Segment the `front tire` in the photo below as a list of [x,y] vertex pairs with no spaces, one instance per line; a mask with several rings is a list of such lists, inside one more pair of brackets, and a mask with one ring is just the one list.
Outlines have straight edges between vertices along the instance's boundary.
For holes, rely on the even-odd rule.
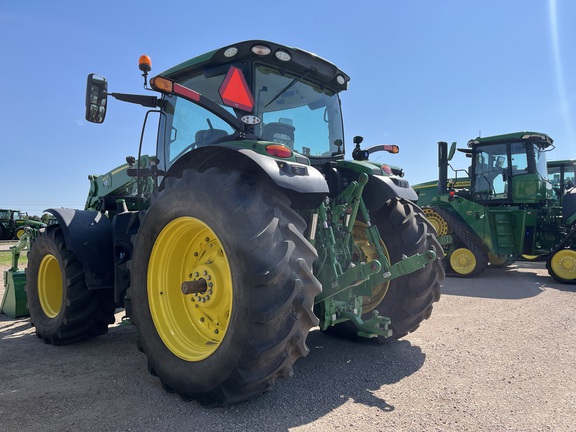
[[571,249],[560,249],[547,259],[546,267],[550,276],[557,281],[563,283],[572,284],[576,284],[576,251]]
[[[168,178],[163,191],[154,196],[136,238],[131,269],[132,281],[130,291],[140,347],[147,356],[150,373],[159,377],[164,389],[178,393],[183,399],[196,399],[205,404],[232,404],[255,397],[267,389],[277,378],[291,376],[294,362],[309,353],[305,341],[310,328],[319,323],[312,311],[314,297],[321,291],[320,285],[310,270],[317,253],[302,235],[306,223],[289,207],[290,201],[277,191],[239,173],[211,169],[202,173],[192,170],[185,171],[180,179]],[[183,294],[182,286],[193,287],[193,294]]]
[[114,322],[115,307],[112,300],[112,290],[101,290],[89,291],[86,285],[83,266],[73,253],[67,249],[62,229],[58,226],[52,226],[41,232],[34,240],[28,255],[28,265],[26,271],[27,284],[26,282],[27,304],[32,323],[35,327],[37,336],[47,343],[58,344],[69,344],[107,333],[109,324]]

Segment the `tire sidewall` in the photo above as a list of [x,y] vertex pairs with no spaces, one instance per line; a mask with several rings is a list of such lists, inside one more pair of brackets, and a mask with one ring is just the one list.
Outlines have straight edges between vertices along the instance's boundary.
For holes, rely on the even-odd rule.
[[[35,327],[37,332],[43,335],[52,335],[58,332],[63,323],[65,317],[64,310],[66,306],[66,285],[64,281],[65,276],[64,259],[56,241],[56,230],[60,230],[60,228],[56,228],[41,234],[35,239],[28,256],[28,263],[26,271],[26,278],[27,306],[30,314],[31,320]],[[49,255],[54,256],[58,263],[63,278],[62,283],[62,299],[61,308],[57,315],[52,318],[47,315],[41,305],[39,294],[39,289],[38,278],[40,266],[44,258]]]
[[[227,379],[222,372],[232,370],[242,356],[249,334],[251,289],[237,289],[238,287],[249,288],[250,283],[242,270],[249,264],[241,258],[246,255],[233,250],[232,245],[238,242],[234,233],[252,231],[238,228],[231,214],[235,204],[218,200],[218,192],[208,195],[206,191],[192,188],[174,190],[168,189],[158,195],[145,215],[135,242],[131,273],[132,281],[130,289],[135,323],[138,329],[140,343],[146,353],[154,353],[153,357],[149,356],[150,365],[166,384],[175,386],[192,388],[202,391],[208,391]],[[194,217],[208,225],[220,240],[228,260],[234,289],[233,296],[232,312],[226,333],[217,350],[204,360],[196,362],[186,361],[174,355],[165,345],[158,333],[153,321],[148,301],[147,286],[148,263],[157,237],[168,223],[179,217]],[[242,200],[246,194],[244,190],[237,193],[236,200]],[[250,221],[237,221],[243,223],[250,223]]]

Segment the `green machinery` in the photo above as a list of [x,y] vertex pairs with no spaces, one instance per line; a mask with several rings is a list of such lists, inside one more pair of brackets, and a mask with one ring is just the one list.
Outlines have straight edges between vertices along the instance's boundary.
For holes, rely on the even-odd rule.
[[35,229],[39,229],[47,225],[43,223],[35,220],[29,219],[18,210],[4,209],[0,209],[0,240],[8,240],[19,239],[25,232],[27,227]]
[[504,267],[522,257],[546,256],[549,274],[560,282],[576,283],[576,249],[573,226],[576,219],[576,191],[570,188],[569,177],[568,161],[561,161],[558,165],[550,164],[550,175],[547,169],[546,152],[553,148],[553,140],[545,134],[531,132],[514,133],[470,140],[466,149],[458,149],[471,159],[471,166],[466,170],[454,170],[455,177],[448,180],[448,168],[455,151],[455,142],[448,151],[447,143],[439,142],[439,180],[418,185],[414,187],[419,195],[418,202],[437,231],[439,241],[444,248],[446,269],[458,275],[470,277],[480,274],[490,262],[491,266]]
[[30,240],[33,234],[32,228],[27,228],[25,232],[20,237],[18,243],[10,248],[12,256],[11,267],[4,272],[4,294],[0,306],[0,312],[5,314],[13,318],[25,317],[29,315],[26,305],[27,300],[25,288],[26,278],[25,271],[19,269],[19,261],[22,251],[30,248]]
[[547,176],[548,180],[552,186],[553,193],[552,198],[552,203],[559,205],[563,205],[563,198],[569,190],[573,188],[576,184],[575,180],[576,164],[576,160],[555,160],[547,162]]
[[246,41],[209,52],[171,68],[147,81],[151,63],[146,55],[139,59],[146,89],[157,92],[151,96],[108,92],[106,78],[91,73],[87,80],[86,119],[94,123],[104,122],[108,97],[148,107],[144,127],[157,129],[156,156],[142,156],[142,139],[137,157],[127,157],[127,164],[102,176],[90,176],[91,186],[85,210],[49,209],[59,223],[48,227],[34,240],[29,255],[26,287],[31,320],[40,339],[56,344],[71,343],[106,333],[117,308],[125,308],[127,318],[137,327],[139,349],[147,355],[149,371],[158,377],[165,389],[207,404],[231,404],[251,398],[266,390],[277,378],[291,376],[294,362],[307,354],[306,337],[312,326],[337,336],[353,335],[378,340],[399,338],[415,330],[430,315],[445,273],[437,254],[442,252],[429,221],[415,202],[417,195],[397,169],[368,159],[376,151],[398,152],[398,146],[384,145],[361,148],[362,137],[354,137],[353,160],[346,160],[339,93],[347,89],[349,77],[335,66],[312,53],[266,41]]

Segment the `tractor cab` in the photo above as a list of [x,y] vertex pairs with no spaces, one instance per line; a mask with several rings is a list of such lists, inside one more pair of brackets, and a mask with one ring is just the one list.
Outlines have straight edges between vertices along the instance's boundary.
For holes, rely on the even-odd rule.
[[262,168],[274,183],[285,190],[291,199],[305,207],[315,208],[326,194],[336,196],[362,172],[372,179],[366,190],[378,207],[387,192],[415,201],[417,197],[407,181],[401,178],[402,172],[387,165],[368,161],[370,154],[379,151],[398,153],[398,146],[381,144],[364,149],[360,147],[362,137],[354,137],[353,162],[345,161],[344,133],[339,93],[347,89],[349,77],[331,63],[309,52],[261,40],[251,40],[224,47],[191,59],[156,75],[147,82],[152,63],[147,56],[142,56],[140,62],[145,88],[159,92],[161,97],[108,93],[106,79],[93,74],[87,79],[86,120],[101,123],[106,115],[106,96],[156,109],[159,115],[156,155],[151,161],[154,166],[135,169],[137,177],[152,177],[155,188],[162,189],[164,179],[173,176],[178,177],[182,171],[190,168],[204,170],[215,165],[242,170],[257,175]]
[[481,204],[531,204],[542,203],[551,197],[551,186],[547,178],[546,157],[545,153],[553,148],[552,139],[545,134],[529,132],[515,133],[484,138],[477,138],[468,142],[468,149],[464,150],[472,159],[470,172],[473,200]]
[[553,194],[552,199],[560,204],[562,204],[563,197],[565,196],[566,192],[575,187],[576,183],[575,179],[576,165],[576,160],[556,160],[556,161],[547,161],[548,178],[553,190]]
[[157,154],[161,171],[167,171],[178,160],[191,151],[215,144],[229,148],[247,147],[263,155],[282,158],[309,165],[312,159],[317,163],[325,159],[344,158],[344,140],[342,118],[338,93],[346,89],[349,77],[329,62],[297,48],[290,48],[264,41],[246,41],[205,54],[169,69],[151,80],[151,87],[164,92]]

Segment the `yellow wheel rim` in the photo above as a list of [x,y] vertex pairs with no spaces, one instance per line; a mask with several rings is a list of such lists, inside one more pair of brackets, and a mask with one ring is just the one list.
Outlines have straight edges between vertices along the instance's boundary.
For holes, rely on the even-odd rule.
[[454,251],[450,256],[450,264],[453,270],[458,274],[467,275],[473,272],[477,264],[476,259],[474,255],[469,249],[465,248],[459,248]]
[[523,254],[522,257],[527,260],[535,260],[539,258],[541,256],[539,255],[529,255]]
[[427,218],[432,225],[435,229],[439,237],[440,236],[445,236],[448,232],[448,226],[446,222],[439,213],[434,210],[430,208],[424,208],[423,210]]
[[[353,237],[356,251],[359,255],[355,261],[370,262],[379,258],[377,249],[369,242],[366,231],[367,225],[361,221],[356,221],[353,230]],[[371,311],[378,306],[386,294],[390,284],[389,281],[374,287],[371,296],[363,298],[363,314]],[[384,243],[382,245],[386,258],[390,261],[389,254]]]
[[63,282],[62,273],[58,261],[54,256],[49,254],[44,257],[40,264],[38,272],[38,294],[40,305],[45,314],[50,318],[56,317],[62,308],[63,294]]
[[20,239],[25,232],[26,232],[24,228],[20,228],[16,230],[16,238],[19,239]]
[[555,275],[564,280],[572,280],[576,279],[576,251],[568,249],[564,249],[559,251],[552,256],[550,264],[553,271]]
[[[200,361],[212,355],[222,343],[229,325],[232,310],[233,292],[232,278],[229,263],[220,240],[216,235],[203,221],[190,217],[182,217],[172,221],[161,231],[153,246],[148,269],[148,300],[152,317],[156,330],[166,346],[173,354],[186,361]],[[205,285],[202,291],[190,294],[182,294],[182,283],[192,281],[198,281]]]

